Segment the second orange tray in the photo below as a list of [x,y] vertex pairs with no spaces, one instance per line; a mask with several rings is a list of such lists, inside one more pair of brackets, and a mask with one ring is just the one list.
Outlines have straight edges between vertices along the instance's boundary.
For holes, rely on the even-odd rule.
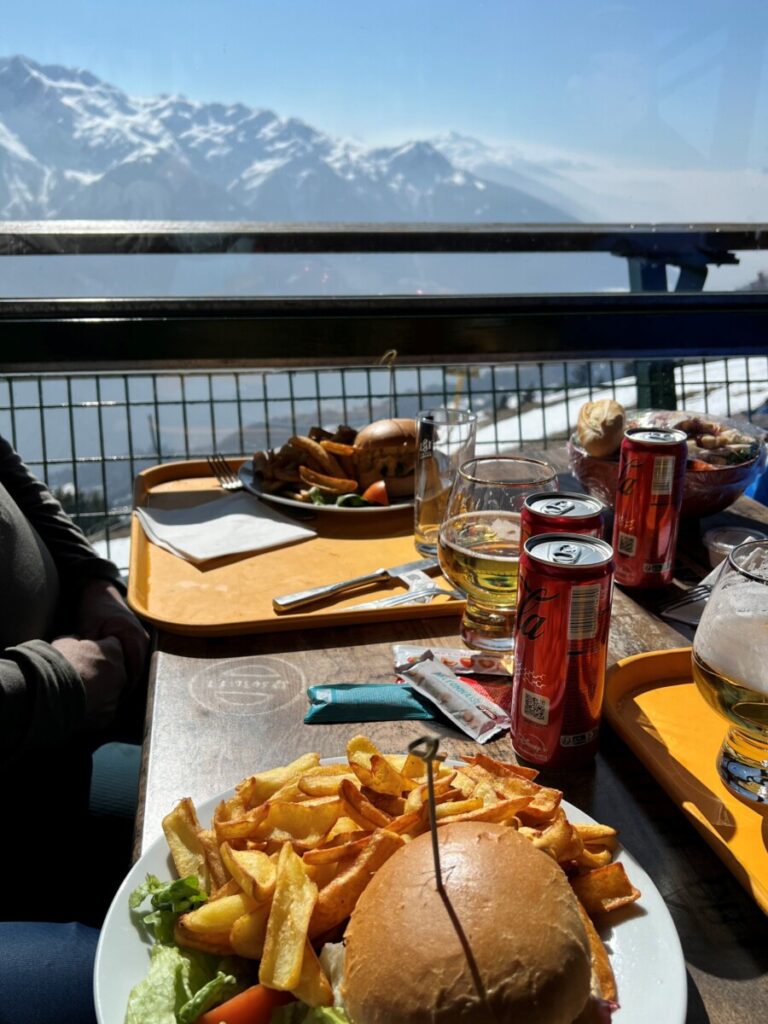
[[636,655],[619,661],[608,672],[604,713],[610,723],[657,779],[725,864],[752,895],[764,912],[768,913],[768,849],[765,838],[766,818],[760,809],[749,806],[730,793],[721,781],[716,768],[716,759],[727,728],[726,721],[715,713],[699,694],[691,675],[691,648]]
[[[406,563],[420,557],[414,547],[412,509],[386,511],[356,518],[354,509],[347,516],[317,517],[309,522],[318,535],[304,542],[248,556],[233,556],[196,566],[150,543],[135,514],[132,522],[128,598],[134,611],[169,632],[197,635],[229,635],[436,616],[456,616],[457,622],[465,603],[439,595],[428,605],[403,605],[390,608],[356,611],[354,605],[405,591],[405,585],[384,581],[279,616],[272,609],[272,597],[362,575],[378,568]],[[184,500],[203,501],[219,488],[206,462],[166,463],[141,472],[136,481],[134,497],[135,505],[172,505]]]

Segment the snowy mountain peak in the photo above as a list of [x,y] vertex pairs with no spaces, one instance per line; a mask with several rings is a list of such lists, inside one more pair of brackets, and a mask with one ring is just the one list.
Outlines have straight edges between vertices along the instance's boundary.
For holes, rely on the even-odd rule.
[[16,218],[109,218],[424,221],[560,221],[573,219],[555,202],[545,202],[525,190],[484,179],[476,169],[453,161],[449,145],[416,139],[391,148],[368,148],[333,138],[297,117],[282,118],[272,111],[239,103],[202,102],[181,96],[132,97],[86,70],[44,65],[19,55],[0,59],[0,215]]

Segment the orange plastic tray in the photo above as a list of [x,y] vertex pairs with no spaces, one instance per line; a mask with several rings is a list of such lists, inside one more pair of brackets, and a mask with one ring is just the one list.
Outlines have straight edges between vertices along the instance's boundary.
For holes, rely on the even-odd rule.
[[768,845],[766,839],[768,816],[730,794],[720,779],[716,767],[716,759],[727,728],[725,720],[717,715],[699,694],[691,675],[691,648],[636,655],[622,660],[610,669],[607,678],[605,714],[611,724],[662,785],[725,864],[752,895],[764,912],[768,914]]
[[[456,616],[457,620],[465,604],[439,594],[431,604],[358,611],[352,606],[405,590],[405,586],[389,579],[281,616],[272,610],[271,597],[357,576],[378,568],[406,563],[419,557],[413,541],[413,512],[408,510],[370,513],[356,518],[354,510],[344,515],[318,515],[307,523],[318,533],[312,540],[249,556],[232,556],[196,566],[150,543],[135,514],[132,521],[128,600],[136,612],[165,630],[177,633],[199,635],[229,635],[403,619],[414,617]],[[210,496],[218,487],[205,461],[162,464],[139,473],[134,490],[134,505],[166,506]]]

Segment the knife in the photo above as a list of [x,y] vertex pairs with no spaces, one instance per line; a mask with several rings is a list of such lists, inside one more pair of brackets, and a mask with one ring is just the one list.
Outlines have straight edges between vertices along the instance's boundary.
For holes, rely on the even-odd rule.
[[288,611],[328,596],[338,594],[376,580],[388,577],[394,579],[414,570],[430,571],[438,567],[437,559],[421,559],[389,568],[380,568],[361,576],[349,579],[336,583],[272,598],[273,609],[278,612]]

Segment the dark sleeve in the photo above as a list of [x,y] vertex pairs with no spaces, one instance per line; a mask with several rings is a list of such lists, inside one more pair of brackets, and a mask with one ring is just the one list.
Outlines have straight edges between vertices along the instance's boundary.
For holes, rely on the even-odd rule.
[[85,689],[79,675],[64,657],[48,643],[40,640],[33,640],[3,651],[0,660],[0,765],[12,762],[18,755],[64,743],[83,727],[85,715]]
[[114,582],[124,594],[125,589],[116,566],[110,561],[100,557],[45,485],[34,476],[7,441],[0,437],[0,480],[16,503],[40,536],[51,554],[60,576],[63,594],[67,596],[75,594],[88,579],[99,578]]

